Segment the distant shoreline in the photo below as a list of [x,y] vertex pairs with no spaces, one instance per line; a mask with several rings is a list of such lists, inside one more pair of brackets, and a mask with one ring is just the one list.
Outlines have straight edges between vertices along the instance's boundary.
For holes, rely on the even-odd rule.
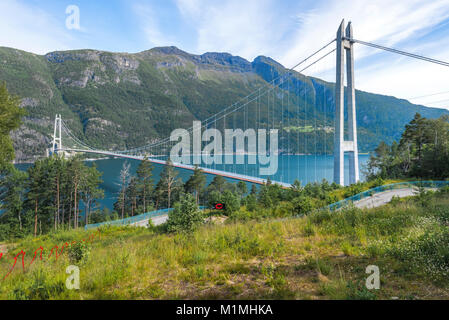
[[[315,154],[297,153],[282,153],[278,155],[287,156],[314,156]],[[82,160],[85,161],[91,162],[94,161],[111,159],[115,159],[118,157],[103,157],[99,158],[89,158]],[[13,165],[28,164],[33,164],[36,160],[34,161],[23,161],[18,162],[14,161],[12,163]],[[334,156],[331,154],[316,154],[317,156]],[[370,151],[365,153],[359,153],[359,155],[363,155],[365,156],[370,155]],[[256,155],[258,154],[247,153],[243,154],[243,155]],[[237,154],[235,153],[231,155],[242,155],[242,154]],[[226,154],[220,154],[223,155],[228,155]]]

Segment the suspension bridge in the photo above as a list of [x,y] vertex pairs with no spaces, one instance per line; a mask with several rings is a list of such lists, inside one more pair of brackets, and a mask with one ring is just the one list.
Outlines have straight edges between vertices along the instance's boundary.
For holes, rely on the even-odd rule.
[[[262,165],[266,165],[271,156],[277,165],[277,156],[282,153],[287,154],[293,150],[304,155],[333,154],[333,178],[335,183],[343,185],[345,180],[344,154],[348,153],[349,163],[349,185],[359,181],[359,167],[354,69],[354,46],[357,44],[445,66],[449,66],[446,62],[360,40],[354,38],[351,22],[346,26],[343,19],[339,27],[335,38],[291,68],[281,71],[271,68],[272,79],[264,85],[213,115],[201,121],[200,125],[185,129],[180,137],[174,139],[170,136],[146,145],[123,150],[105,150],[91,146],[70,129],[70,123],[66,123],[60,115],[56,115],[51,153],[88,153],[106,156],[150,161],[157,164],[166,165],[172,149],[185,138],[189,141],[191,136],[200,140],[199,144],[188,156],[187,161],[171,161],[174,167],[191,170],[197,167],[206,173],[258,184],[265,184],[269,180],[286,188],[291,186],[291,179],[277,181],[257,173]],[[321,81],[303,76],[302,72],[315,67],[320,61],[328,61],[331,55],[335,55],[335,89]],[[233,147],[222,152],[221,136],[218,131],[227,132],[239,128],[243,141],[247,141],[246,147]],[[279,141],[268,141],[266,137],[251,140],[250,136],[265,132],[273,134],[280,132]],[[321,85],[321,91],[314,91],[310,84]],[[316,104],[318,99],[322,103],[319,115]],[[345,107],[347,116],[347,128],[345,131]],[[200,132],[210,129],[206,137]],[[180,150],[185,151],[186,146],[182,144]],[[317,168],[315,156],[315,177]],[[205,165],[201,160],[210,161]],[[288,162],[287,166],[297,165]],[[222,162],[223,157],[229,161]],[[260,157],[257,163],[256,156]]]

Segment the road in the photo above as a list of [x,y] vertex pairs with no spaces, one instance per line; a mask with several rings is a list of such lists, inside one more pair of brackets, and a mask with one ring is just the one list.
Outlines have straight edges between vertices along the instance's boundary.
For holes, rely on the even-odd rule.
[[386,204],[390,202],[394,195],[400,198],[417,195],[419,189],[415,188],[404,188],[402,189],[396,189],[390,190],[380,193],[378,193],[370,197],[354,202],[354,206],[360,208],[369,208],[378,207]]
[[[168,218],[168,214],[163,215],[151,218],[153,223],[155,226],[158,225],[162,224],[166,222]],[[136,226],[147,227],[148,223],[148,219],[144,220],[131,224],[129,225]]]

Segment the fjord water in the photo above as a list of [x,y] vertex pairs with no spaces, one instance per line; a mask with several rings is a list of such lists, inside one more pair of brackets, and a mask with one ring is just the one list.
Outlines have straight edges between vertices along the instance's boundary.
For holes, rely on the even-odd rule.
[[[304,185],[310,182],[320,182],[324,179],[331,182],[333,179],[333,156],[329,155],[279,155],[278,160],[278,169],[275,175],[270,176],[271,181],[276,181],[293,183],[296,178]],[[105,198],[97,200],[98,208],[106,207],[112,210],[120,190],[119,177],[124,162],[129,162],[131,166],[130,170],[132,175],[136,175],[136,170],[140,162],[139,160],[121,159],[118,158],[114,159],[104,159],[92,161],[86,161],[87,165],[91,165],[95,162],[98,170],[103,173],[102,178],[103,182],[100,187],[105,190]],[[259,176],[263,178],[267,178],[267,176],[260,176],[257,165],[251,165],[237,164],[233,165],[225,164],[217,164],[204,167],[207,167],[252,176]],[[359,155],[360,179],[364,180],[363,170],[369,158],[369,155]],[[156,184],[163,169],[163,165],[153,164],[153,180]],[[179,176],[185,183],[193,171],[177,168]],[[345,184],[348,184],[349,159],[345,155]],[[17,164],[19,169],[25,170],[31,165],[27,164]],[[212,180],[214,175],[206,174],[208,185]],[[236,180],[225,178],[231,182],[237,182]],[[250,191],[251,183],[247,183]]]

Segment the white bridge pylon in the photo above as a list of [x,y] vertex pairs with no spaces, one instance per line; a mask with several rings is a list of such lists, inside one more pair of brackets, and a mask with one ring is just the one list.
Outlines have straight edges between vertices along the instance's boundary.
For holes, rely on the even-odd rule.
[[54,131],[52,144],[51,151],[53,154],[57,153],[58,148],[59,149],[63,149],[62,142],[62,136],[61,132],[62,124],[62,118],[60,114],[55,115],[54,127]]
[[[344,186],[344,151],[349,152],[349,184],[353,184],[359,181],[359,169],[358,154],[357,135],[356,112],[354,74],[354,58],[353,43],[349,40],[353,38],[353,34],[351,22],[350,21],[345,30],[345,23],[343,19],[338,30],[336,39],[337,49],[335,99],[335,127],[334,150],[334,182]],[[344,92],[344,76],[345,54],[346,52],[347,90],[348,124],[348,140],[344,140],[344,109],[345,105]]]

